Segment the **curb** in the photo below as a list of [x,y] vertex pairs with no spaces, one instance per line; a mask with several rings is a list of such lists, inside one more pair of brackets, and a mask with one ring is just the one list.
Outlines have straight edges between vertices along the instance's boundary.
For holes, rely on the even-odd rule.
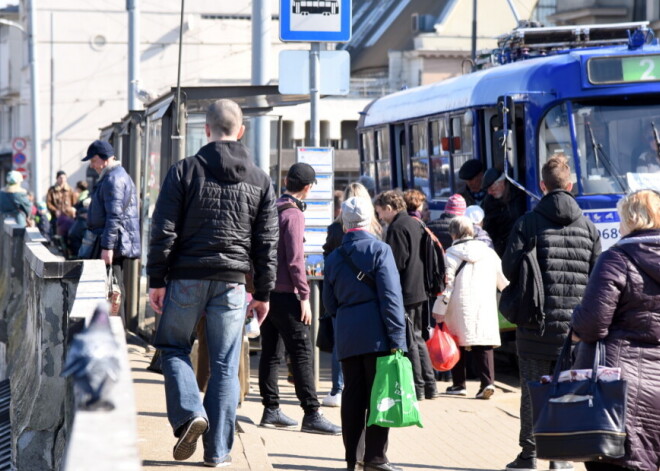
[[243,452],[247,461],[250,470],[264,470],[266,471],[274,469],[269,459],[264,442],[255,424],[250,418],[241,415],[237,415],[237,419],[238,437],[243,446]]

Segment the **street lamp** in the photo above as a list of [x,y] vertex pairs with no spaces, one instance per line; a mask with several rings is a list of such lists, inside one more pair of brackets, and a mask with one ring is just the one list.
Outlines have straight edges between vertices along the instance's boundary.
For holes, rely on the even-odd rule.
[[36,0],[29,0],[28,25],[28,32],[18,23],[5,19],[0,19],[0,24],[16,28],[28,36],[29,61],[30,69],[30,86],[32,123],[31,130],[33,146],[32,189],[36,201],[40,201],[42,197],[39,184],[41,176],[39,117],[38,92],[38,74],[35,45],[36,41],[34,37],[35,9],[35,4]]

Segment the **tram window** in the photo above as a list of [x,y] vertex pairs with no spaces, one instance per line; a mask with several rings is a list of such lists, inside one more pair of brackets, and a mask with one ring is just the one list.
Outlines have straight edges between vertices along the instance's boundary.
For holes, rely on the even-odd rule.
[[450,155],[448,149],[444,149],[441,144],[443,139],[447,139],[448,134],[447,129],[446,120],[435,120],[430,122],[431,134],[431,151],[432,149],[431,165],[433,185],[433,198],[446,198],[451,195],[449,174],[450,172],[449,159]]
[[378,185],[379,191],[384,191],[392,189],[391,164],[390,159],[390,141],[389,130],[386,126],[375,131],[376,158],[377,158],[376,166]]
[[542,167],[547,160],[554,155],[559,154],[563,154],[569,157],[569,162],[573,183],[577,183],[573,153],[566,105],[562,104],[551,109],[544,118],[541,124],[539,132],[539,162],[538,169],[540,182],[540,172]]
[[374,145],[374,131],[367,131],[360,135],[362,155],[365,162],[373,161],[375,160]]
[[384,191],[392,189],[392,184],[390,164],[389,160],[381,160],[376,163],[377,170],[378,174],[378,187],[379,191]]
[[423,122],[419,123],[415,123],[410,126],[411,144],[411,158],[420,157],[428,157],[428,149],[427,151],[428,141],[426,123]]
[[455,184],[460,181],[458,177],[459,170],[464,163],[473,158],[472,147],[472,127],[466,124],[462,118],[463,117],[455,117],[450,119],[453,144],[452,157],[452,162],[454,174],[454,180]]
[[389,131],[387,128],[376,130],[376,141],[378,157],[380,159],[385,159],[389,160],[390,154],[390,144]]

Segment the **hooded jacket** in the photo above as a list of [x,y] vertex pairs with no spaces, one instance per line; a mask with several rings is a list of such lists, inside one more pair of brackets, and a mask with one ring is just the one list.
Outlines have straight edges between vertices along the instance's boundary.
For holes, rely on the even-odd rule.
[[153,216],[147,270],[152,288],[164,287],[167,279],[208,279],[244,283],[252,264],[254,271],[255,299],[266,302],[275,283],[278,225],[274,191],[269,177],[253,163],[245,146],[240,142],[218,141],[204,145],[195,156],[181,160],[171,167],[163,183]]
[[32,203],[29,201],[26,190],[19,185],[19,184],[5,186],[0,193],[0,220],[9,217],[13,217],[20,226],[25,227],[30,216],[32,207]]
[[[617,460],[604,460],[622,466],[643,471],[657,471],[660,465],[660,421],[658,417],[660,404],[660,229],[635,232],[623,238],[614,246],[600,256],[594,269],[581,304],[574,310],[572,318],[573,329],[584,343],[591,344],[604,338],[607,366],[621,368],[622,379],[627,380],[627,408],[625,420],[627,436],[625,457]],[[575,367],[591,367],[594,357],[584,358],[583,353],[593,354],[593,348],[580,349]]]
[[[497,290],[503,290],[509,283],[502,271],[501,262],[495,251],[482,242],[471,238],[457,240],[446,252],[447,264],[447,284],[444,294],[436,300],[433,312],[445,316],[444,321],[452,334],[457,335],[459,346],[500,346],[499,324],[496,297]],[[462,262],[466,262],[460,272],[456,274]]]
[[[538,330],[518,328],[516,334],[518,355],[525,358],[555,360],[558,356],[569,329],[572,310],[582,299],[590,273],[601,250],[600,240],[597,229],[591,221],[585,217],[572,194],[563,190],[556,190],[546,194],[532,211],[519,219],[515,224],[505,253],[502,259],[504,275],[512,280],[518,272],[522,253],[530,237],[537,237],[536,249],[538,262],[542,275],[544,294],[545,329],[542,336]],[[535,218],[536,234],[530,234],[531,217]]]

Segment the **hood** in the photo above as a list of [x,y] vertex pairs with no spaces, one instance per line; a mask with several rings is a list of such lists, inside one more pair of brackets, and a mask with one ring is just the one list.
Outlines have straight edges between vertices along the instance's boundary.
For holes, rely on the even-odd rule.
[[631,258],[637,267],[660,285],[660,230],[656,229],[646,230],[637,231],[621,239],[616,245]]
[[470,238],[468,239],[462,239],[454,243],[447,251],[447,253],[457,257],[461,260],[464,260],[469,263],[475,263],[487,256],[491,250],[484,242]]
[[21,188],[20,182],[19,184],[15,184],[7,185],[1,190],[7,193],[27,193],[27,190],[22,187]]
[[252,163],[247,149],[242,143],[235,141],[216,141],[207,144],[199,150],[197,156],[201,161],[204,166],[218,181],[230,183],[237,183],[245,180],[247,173],[248,166]]
[[552,222],[564,226],[569,225],[581,217],[583,213],[572,194],[564,190],[555,190],[545,195],[533,210],[536,211]]

